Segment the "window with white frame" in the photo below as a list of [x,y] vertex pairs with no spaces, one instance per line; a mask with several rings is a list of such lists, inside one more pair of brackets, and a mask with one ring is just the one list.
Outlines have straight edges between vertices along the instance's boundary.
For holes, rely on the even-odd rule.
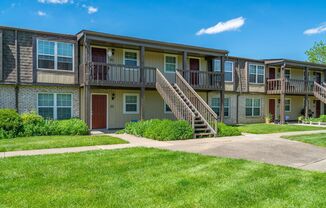
[[251,83],[255,83],[260,84],[264,83],[265,77],[265,67],[262,65],[253,64],[249,64],[249,82]]
[[68,119],[72,117],[72,94],[54,93],[39,93],[38,96],[38,114],[47,119]]
[[164,113],[172,113],[172,111],[168,105],[164,102]]
[[[220,114],[220,98],[214,97],[211,100],[211,107],[214,112],[219,116]],[[225,98],[224,101],[224,116],[227,117],[229,116],[230,112],[230,100],[229,98]]]
[[233,69],[234,63],[231,61],[225,61],[225,71],[224,75],[225,81],[227,81],[232,82],[233,80]]
[[261,114],[261,99],[258,98],[258,99],[247,98],[246,100],[246,104],[245,111],[246,116],[254,117],[255,116],[260,116]]
[[138,51],[128,50],[124,50],[124,65],[125,65],[129,66],[134,67],[138,66]]
[[214,59],[213,62],[213,71],[216,72],[220,72],[221,70],[221,60],[217,59]]
[[165,55],[164,58],[164,66],[165,72],[175,72],[177,67],[177,56],[173,55]]
[[287,79],[291,79],[291,70],[289,69],[285,69],[284,74],[285,72],[285,78]]
[[73,71],[74,54],[73,49],[74,51],[74,46],[72,43],[60,42],[46,40],[38,39],[37,42],[37,68],[40,69],[62,70],[67,71]]
[[139,112],[139,95],[137,94],[124,94],[124,113],[127,114],[135,114]]
[[285,99],[285,112],[291,112],[291,99]]

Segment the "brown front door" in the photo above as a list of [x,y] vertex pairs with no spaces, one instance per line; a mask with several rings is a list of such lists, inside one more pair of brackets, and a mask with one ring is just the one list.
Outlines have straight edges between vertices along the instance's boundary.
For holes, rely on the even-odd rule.
[[105,95],[92,95],[92,128],[95,129],[102,129],[107,128],[107,123],[106,125],[107,119],[107,96]]
[[275,68],[269,68],[269,79],[275,79]]
[[319,72],[315,72],[315,73],[316,80],[315,80],[319,85],[321,82],[321,73]]
[[272,120],[274,120],[275,116],[275,99],[269,99],[269,114],[273,115],[272,116]]
[[320,100],[315,100],[316,108],[316,117],[319,118],[320,116],[320,110],[321,104]]
[[190,74],[191,72],[190,76],[191,84],[194,85],[198,85],[199,81],[199,65],[200,65],[199,63],[199,59],[193,59],[191,57],[189,61],[190,65]]
[[[106,53],[107,55],[106,49],[102,48],[97,48],[93,47],[92,50],[92,62],[98,63],[102,63],[106,64]],[[93,79],[96,80],[106,80],[107,76],[107,66],[98,64],[97,63],[94,67],[93,74]]]

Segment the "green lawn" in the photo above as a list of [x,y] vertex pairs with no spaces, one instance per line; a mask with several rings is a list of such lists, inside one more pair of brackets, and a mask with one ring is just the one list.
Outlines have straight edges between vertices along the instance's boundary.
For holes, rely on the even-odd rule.
[[304,135],[288,136],[284,136],[284,138],[292,140],[294,140],[307,143],[312,144],[319,146],[326,147],[326,133],[322,133],[320,134],[316,134]]
[[245,133],[260,134],[278,133],[283,132],[302,131],[321,130],[326,130],[326,128],[310,126],[290,125],[286,125],[268,124],[260,123],[258,124],[248,124],[242,125],[238,127],[240,131]]
[[0,160],[0,207],[123,207],[269,207],[326,207],[326,173],[312,172],[242,160],[219,158],[196,154],[141,148],[130,148],[126,149],[52,155],[7,158]]
[[126,141],[116,138],[108,136],[100,135],[102,136],[93,136],[88,135],[84,136],[46,136],[24,137],[20,137],[12,139],[0,139],[0,152],[12,151],[19,150],[44,149],[49,148],[74,147],[79,146],[90,146],[97,145],[116,144],[127,143]]

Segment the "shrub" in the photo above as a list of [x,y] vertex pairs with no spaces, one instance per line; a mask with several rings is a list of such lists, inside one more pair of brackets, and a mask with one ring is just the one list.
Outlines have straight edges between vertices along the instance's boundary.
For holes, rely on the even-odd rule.
[[15,110],[11,109],[0,109],[0,129],[2,129],[1,132],[2,132],[0,138],[9,138],[14,137],[18,134],[22,124],[21,121],[21,119],[19,115]]
[[219,123],[217,124],[218,134],[220,136],[236,136],[241,135],[241,134],[240,130],[236,127],[229,126],[223,123]]
[[326,115],[321,115],[320,118],[321,123],[322,122],[326,122]]
[[48,132],[46,131],[45,122],[45,121],[42,116],[39,115],[34,112],[30,112],[32,113],[25,113],[21,115],[22,122],[23,128],[22,132],[20,132],[20,136],[30,136],[47,135]]
[[180,121],[164,120],[153,119],[151,120],[142,121],[136,122],[132,122],[128,123],[123,131],[119,131],[139,136],[142,136],[153,139],[158,140],[177,140],[188,139],[193,138],[193,131],[190,125],[185,121],[179,120]]
[[85,135],[89,134],[89,129],[86,123],[83,121],[79,119],[75,118],[72,119],[62,120],[48,121],[45,125],[47,129],[46,129],[49,133],[49,135]]

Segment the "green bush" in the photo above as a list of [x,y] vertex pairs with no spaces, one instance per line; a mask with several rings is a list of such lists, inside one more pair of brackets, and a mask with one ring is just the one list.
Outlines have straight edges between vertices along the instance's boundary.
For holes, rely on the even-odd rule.
[[217,126],[218,131],[218,135],[222,137],[223,136],[236,136],[241,135],[241,134],[240,130],[236,127],[229,126],[223,123],[218,123]]
[[176,140],[189,139],[193,138],[193,133],[194,133],[191,126],[185,121],[181,120],[176,121],[168,120],[163,120],[153,119],[151,120],[142,121],[136,122],[132,122],[128,123],[123,131],[120,131],[120,133],[124,132],[138,136],[141,136],[157,140]]
[[89,129],[87,125],[84,121],[81,120],[76,118],[71,118],[73,119],[62,120],[48,121],[46,125],[47,127],[50,135],[85,135],[89,134]]
[[15,110],[11,109],[0,109],[0,130],[1,128],[0,138],[8,138],[15,137],[19,132],[21,128],[22,124],[22,123],[21,119],[19,115]]
[[321,123],[322,122],[326,122],[326,115],[321,115],[320,118]]
[[45,125],[45,121],[43,117],[39,115],[34,112],[30,112],[32,113],[23,113],[21,116],[23,128],[22,132],[20,132],[20,136],[31,136],[48,135],[48,133],[47,129]]

